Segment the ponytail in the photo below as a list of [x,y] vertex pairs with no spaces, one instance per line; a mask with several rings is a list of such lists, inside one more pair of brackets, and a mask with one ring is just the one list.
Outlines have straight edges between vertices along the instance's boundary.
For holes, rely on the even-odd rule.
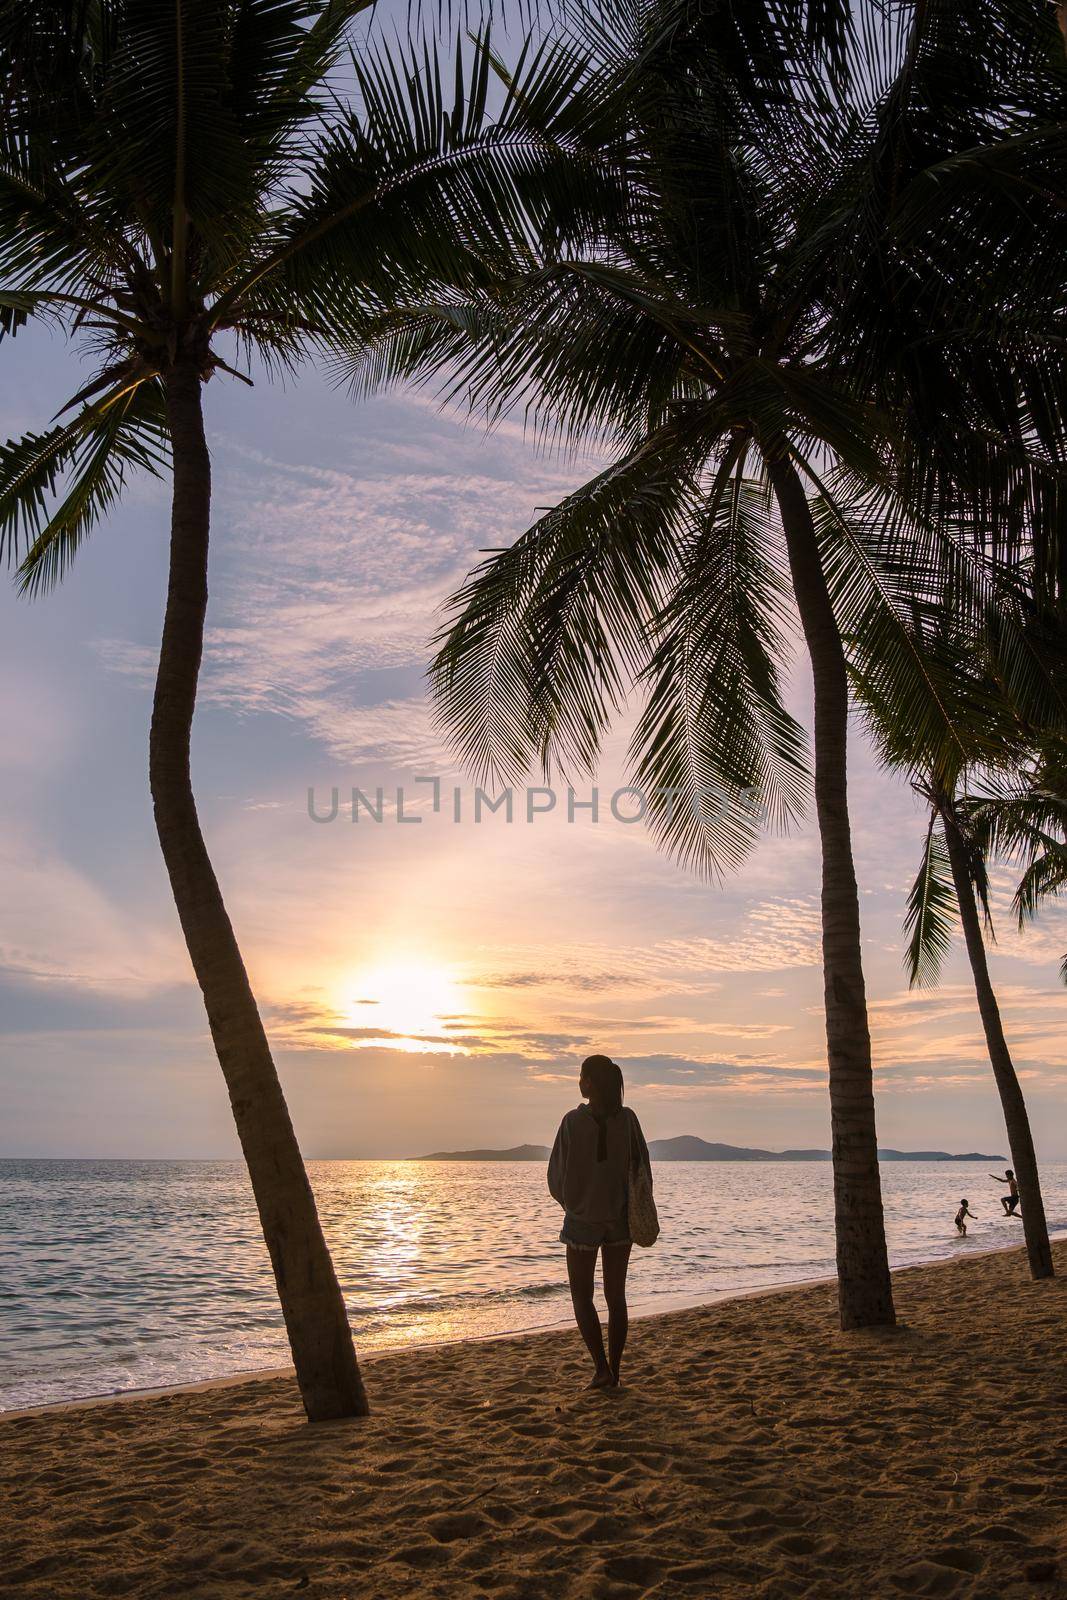
[[592,1055],[582,1062],[582,1074],[591,1086],[590,1100],[596,1104],[594,1108],[609,1116],[618,1113],[622,1107],[624,1083],[622,1071],[616,1063],[605,1055]]

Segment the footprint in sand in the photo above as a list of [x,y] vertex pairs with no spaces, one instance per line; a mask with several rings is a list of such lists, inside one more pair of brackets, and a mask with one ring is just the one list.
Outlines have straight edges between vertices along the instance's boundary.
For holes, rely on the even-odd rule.
[[892,1575],[892,1581],[897,1588],[909,1593],[936,1596],[955,1594],[962,1586],[966,1578],[972,1577],[984,1569],[985,1559],[980,1552],[967,1548],[949,1546],[933,1553],[928,1557],[914,1562]]
[[810,1557],[824,1559],[833,1553],[837,1546],[834,1540],[825,1536],[815,1536],[802,1532],[791,1532],[782,1535],[774,1541],[774,1548],[788,1555]]
[[606,1577],[630,1584],[636,1584],[646,1587],[655,1582],[663,1571],[663,1563],[656,1558],[639,1553],[610,1557],[602,1563],[601,1570]]
[[393,1552],[392,1563],[423,1569],[438,1566],[450,1559],[450,1555],[437,1543],[431,1544],[413,1544],[397,1550]]
[[446,1513],[426,1518],[423,1525],[433,1538],[444,1545],[462,1539],[469,1539],[489,1530],[490,1524],[482,1512],[461,1512],[457,1513]]

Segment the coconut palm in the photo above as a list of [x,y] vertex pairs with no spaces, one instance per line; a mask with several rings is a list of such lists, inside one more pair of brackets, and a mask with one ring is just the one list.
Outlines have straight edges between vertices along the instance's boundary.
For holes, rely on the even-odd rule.
[[1013,1168],[1019,1185],[1022,1219],[1031,1275],[1035,1280],[1052,1276],[1054,1272],[1037,1162],[1024,1094],[1013,1063],[989,969],[983,923],[991,936],[994,929],[989,909],[986,859],[978,839],[968,824],[966,800],[942,781],[931,779],[915,783],[931,807],[919,871],[910,893],[905,927],[910,936],[905,963],[912,983],[935,982],[951,941],[953,924],[957,914],[963,931],[988,1053],[1004,1118]]
[[[605,730],[635,689],[643,705],[630,748],[635,781],[650,798],[650,824],[661,843],[683,862],[713,872],[737,865],[768,815],[787,823],[801,811],[806,785],[805,737],[781,700],[795,604],[810,659],[814,686],[814,791],[822,851],[823,952],[841,1320],[845,1328],[893,1321],[877,1154],[870,1049],[846,780],[848,685],[843,637],[873,612],[887,663],[941,717],[936,671],[916,648],[908,610],[915,596],[970,602],[981,592],[958,541],[942,537],[943,505],[1006,508],[1009,490],[1033,514],[1044,461],[1029,441],[1013,365],[1030,332],[1020,311],[1010,338],[984,323],[969,349],[961,336],[950,249],[936,252],[925,200],[902,243],[893,230],[911,185],[932,166],[1013,131],[998,83],[1012,52],[982,26],[991,8],[921,7],[902,36],[868,17],[863,38],[808,32],[780,10],[607,0],[586,15],[575,45],[591,63],[574,96],[620,104],[620,139],[605,155],[625,177],[625,201],[610,213],[572,199],[563,241],[551,216],[493,294],[425,302],[385,319],[353,370],[357,383],[448,370],[444,392],[495,414],[518,405],[564,443],[592,437],[614,449],[614,463],[481,566],[455,598],[433,671],[437,705],[461,755],[477,771],[511,776],[536,762],[593,768]],[[981,423],[959,484],[947,471],[955,443]]]
[[854,689],[885,765],[906,775],[929,809],[920,865],[907,901],[905,966],[912,986],[936,983],[958,919],[962,926],[982,1023],[1022,1202],[1022,1217],[1031,1273],[1036,1280],[1054,1274],[1036,1158],[1024,1095],[1012,1060],[988,966],[986,938],[993,936],[986,863],[997,852],[1024,856],[1027,867],[1016,902],[1032,911],[1038,894],[1047,884],[1054,893],[1057,842],[1049,830],[1063,834],[1067,803],[1057,792],[1067,711],[1062,667],[1064,635],[1047,617],[1039,627],[1032,600],[1025,600],[1007,620],[1002,606],[987,617],[987,627],[970,632],[959,628],[957,608],[947,605],[912,614],[916,648],[928,663],[937,662],[940,706],[924,707],[921,685],[908,686],[903,695],[896,674],[885,671],[876,628],[860,622],[849,648]]
[[[16,563],[19,588],[32,596],[55,584],[136,468],[173,475],[169,585],[151,722],[150,785],[160,845],[250,1175],[306,1409],[311,1420],[366,1412],[366,1400],[342,1297],[262,1022],[201,830],[190,777],[190,743],[206,614],[211,467],[202,406],[203,385],[250,355],[270,374],[351,338],[369,307],[379,312],[396,293],[424,294],[437,277],[472,287],[483,281],[477,247],[493,248],[520,213],[521,187],[536,172],[543,184],[556,154],[529,126],[562,98],[558,63],[532,56],[522,82],[489,122],[485,52],[459,54],[445,73],[432,49],[417,61],[345,53],[350,27],[367,0],[104,0],[75,8],[45,1],[30,7],[5,2],[0,18],[0,305],[8,333],[32,316],[62,323],[97,357],[96,373],[62,408],[59,421],[0,448],[0,556]],[[358,110],[338,100],[332,74],[344,55],[345,74],[356,79]]]

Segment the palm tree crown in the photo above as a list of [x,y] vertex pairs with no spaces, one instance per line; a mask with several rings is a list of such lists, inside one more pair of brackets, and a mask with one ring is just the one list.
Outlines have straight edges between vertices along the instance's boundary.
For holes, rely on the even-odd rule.
[[[9,333],[31,315],[59,321],[87,342],[97,359],[95,376],[64,405],[54,426],[0,449],[0,553],[18,561],[21,587],[31,593],[60,579],[85,534],[112,503],[134,466],[158,472],[165,460],[164,374],[178,359],[190,360],[204,379],[253,354],[270,369],[287,368],[352,338],[368,315],[439,280],[475,286],[486,278],[477,246],[488,252],[520,216],[521,183],[536,169],[544,180],[555,154],[531,126],[558,102],[561,79],[534,58],[521,86],[491,120],[487,115],[488,54],[442,64],[435,50],[405,58],[349,49],[350,26],[371,0],[184,0],[170,7],[143,0],[85,6],[76,37],[68,6],[33,7],[35,28],[8,17],[0,153],[0,304]],[[331,83],[342,75],[355,80],[353,104],[341,103]]]
[[969,631],[947,606],[926,625],[924,643],[927,659],[940,659],[941,730],[931,738],[937,719],[923,714],[923,706],[882,671],[868,639],[857,644],[853,685],[885,764],[907,774],[929,809],[919,869],[907,900],[905,965],[912,985],[936,982],[959,919],[974,980],[977,1001],[1022,1201],[1022,1218],[1032,1277],[1051,1277],[1053,1266],[1035,1150],[1023,1090],[1012,1059],[988,965],[987,944],[994,937],[987,870],[988,858],[997,847],[1023,856],[1030,863],[1016,900],[1024,907],[1030,889],[1054,880],[1058,844],[1041,827],[1063,830],[1067,805],[1054,791],[1058,778],[1055,755],[1062,747],[1067,711],[1062,668],[1063,636],[1031,603],[1018,603],[1015,616],[1005,617],[1003,607],[991,608],[984,629]]
[[[246,1160],[309,1418],[361,1415],[367,1406],[345,1308],[260,1014],[201,830],[191,782],[191,737],[206,617],[212,468],[201,399],[204,383],[252,353],[270,370],[340,348],[396,298],[424,293],[441,279],[474,292],[488,280],[487,260],[527,224],[522,192],[533,178],[549,189],[567,143],[567,92],[573,70],[562,55],[530,53],[519,84],[490,119],[487,113],[488,50],[458,51],[446,77],[436,51],[404,57],[346,51],[349,29],[364,0],[95,0],[77,8],[46,0],[28,9],[5,3],[0,14],[0,332],[14,333],[30,316],[58,320],[87,342],[98,369],[50,427],[0,448],[0,556],[17,563],[20,588],[33,594],[60,579],[90,528],[118,497],[131,468],[173,471],[169,582],[149,744],[150,788],[161,849]],[[343,62],[356,81],[353,105],[337,97],[333,75]],[[547,120],[557,128],[554,143],[539,131]]]
[[[1063,97],[1060,79],[1047,88],[1048,34],[1012,4],[933,5],[825,28],[839,8],[701,7],[665,0],[603,1],[573,24],[588,66],[573,98],[618,106],[618,131],[603,156],[624,178],[610,208],[575,187],[561,227],[547,204],[542,229],[514,255],[511,277],[485,293],[424,301],[384,320],[356,360],[357,379],[449,371],[445,390],[495,414],[520,405],[553,437],[596,437],[614,450],[614,463],[482,565],[456,597],[433,669],[439,711],[460,752],[475,769],[511,773],[533,762],[594,765],[605,730],[635,689],[642,703],[630,753],[659,840],[681,860],[713,872],[737,864],[769,815],[788,822],[801,808],[808,778],[804,736],[782,699],[796,601],[815,677],[815,795],[823,847],[824,960],[843,1316],[846,1324],[892,1320],[874,1133],[870,1056],[846,790],[847,642],[861,635],[898,686],[911,683],[940,737],[946,710],[915,619],[944,604],[982,607],[1005,587],[987,571],[988,557],[1040,547],[1045,568],[1057,565],[1059,434],[1046,422],[1063,379],[1050,335],[1049,253],[1033,249],[1037,214],[1060,227],[1052,194],[1031,181],[1056,136],[1035,123],[1035,102]],[[996,291],[959,325],[971,276],[958,265],[957,244],[985,232],[1020,272],[1011,300]],[[1030,183],[1022,227],[970,180],[975,149],[1010,182]],[[953,192],[946,216],[929,199],[939,183]]]
[[[605,440],[619,452],[612,466],[486,563],[458,596],[435,669],[442,710],[466,759],[481,770],[555,758],[588,766],[632,684],[640,684],[646,709],[631,746],[637,781],[665,795],[654,820],[663,842],[691,865],[735,866],[767,817],[795,817],[804,793],[803,736],[780,702],[781,668],[790,656],[791,583],[770,489],[775,472],[803,483],[841,633],[878,629],[881,652],[939,703],[916,641],[915,604],[983,603],[982,582],[965,564],[967,538],[980,550],[991,525],[1007,540],[1058,546],[1059,468],[1035,395],[1062,382],[1046,300],[962,335],[955,324],[965,290],[954,256],[979,204],[955,206],[955,238],[939,237],[919,198],[942,169],[964,187],[955,163],[1016,127],[1006,110],[1012,7],[972,6],[964,16],[974,34],[1000,19],[938,115],[937,104],[960,47],[942,7],[925,8],[909,33],[887,25],[859,42],[817,38],[814,56],[777,34],[760,7],[764,32],[740,37],[722,9],[653,4],[597,7],[583,42],[594,59],[576,93],[599,107],[613,92],[621,106],[616,147],[604,153],[625,175],[624,197],[610,214],[590,200],[575,250],[547,225],[536,248],[514,258],[512,279],[479,296],[420,303],[385,318],[355,360],[357,380],[450,371],[446,394],[473,397],[490,414],[521,405],[552,438]],[[1048,162],[1052,135],[1027,106],[1014,111],[1034,161]],[[1031,282],[1047,271],[1049,252],[1030,250]],[[1001,254],[1021,255],[1017,226]],[[961,457],[961,437],[981,437]],[[1058,211],[1046,193],[1042,219]]]

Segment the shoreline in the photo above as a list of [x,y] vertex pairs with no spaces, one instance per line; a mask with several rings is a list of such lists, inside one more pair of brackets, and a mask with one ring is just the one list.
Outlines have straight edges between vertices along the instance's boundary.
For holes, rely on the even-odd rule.
[[[240,1151],[228,1155],[212,1156],[90,1156],[23,1154],[0,1154],[0,1163],[49,1163],[121,1165],[209,1165],[228,1164],[245,1167]],[[428,1163],[482,1164],[493,1165],[512,1163],[530,1165],[547,1162],[547,1156],[519,1157],[496,1154],[484,1156],[445,1154],[374,1156],[318,1156],[305,1152],[304,1160],[315,1164],[383,1163],[387,1164]],[[727,1165],[758,1166],[779,1164],[824,1166],[833,1163],[829,1150],[816,1157],[798,1157],[779,1152],[769,1152],[758,1157],[654,1157],[654,1165]],[[1007,1156],[976,1153],[925,1155],[901,1152],[887,1158],[880,1158],[880,1165],[891,1166],[905,1163],[951,1167],[964,1163],[1005,1163]],[[1067,1155],[1041,1157],[1041,1163],[1067,1163]]]
[[5,1592],[24,1600],[250,1600],[293,1592],[313,1600],[683,1600],[836,1600],[843,1595],[948,1597],[952,1600],[1054,1600],[1067,1576],[1067,1405],[1062,1376],[1062,1331],[1067,1322],[1067,1241],[1053,1245],[1058,1277],[1032,1283],[1021,1248],[978,1251],[894,1272],[897,1326],[841,1332],[832,1282],[785,1286],[634,1319],[619,1390],[590,1391],[591,1367],[573,1328],[376,1352],[366,1361],[371,1415],[308,1426],[291,1371],[7,1415],[0,1471]]
[[[295,1375],[291,1362],[259,1368],[250,1368],[203,1379],[99,1392],[89,1395],[0,1410],[0,1426],[17,1419],[185,1394],[196,1394],[247,1383],[273,1380]],[[800,1279],[709,1295],[706,1291],[689,1296],[684,1294],[663,1296],[658,1304],[636,1302],[630,1305],[631,1324],[688,1311],[696,1311],[761,1297],[800,1292],[837,1281],[834,1274]],[[378,1346],[362,1352],[356,1339],[360,1368],[409,1350],[437,1351],[470,1345],[519,1340],[554,1334],[574,1326],[569,1309],[551,1322],[528,1327],[466,1334],[451,1338]],[[900,1274],[941,1266],[956,1266],[959,1259],[969,1261],[1025,1249],[1021,1243],[1012,1243],[972,1251],[962,1258],[937,1255],[890,1269],[894,1281]],[[1066,1230],[1050,1234],[1053,1242],[1067,1238]]]
[[[208,1392],[214,1389],[296,1376],[291,1363],[262,1368],[253,1368],[202,1380],[112,1391],[15,1409],[0,1410],[0,1427],[8,1421],[129,1402]],[[530,1327],[461,1335],[454,1338],[381,1346],[357,1353],[361,1369],[411,1350],[431,1352],[506,1341],[515,1341],[555,1335],[574,1325],[569,1311],[558,1319]],[[803,1290],[833,1281],[829,1276],[727,1292],[718,1297],[666,1297],[668,1305],[630,1307],[630,1323],[644,1322],[677,1313],[762,1296]]]

